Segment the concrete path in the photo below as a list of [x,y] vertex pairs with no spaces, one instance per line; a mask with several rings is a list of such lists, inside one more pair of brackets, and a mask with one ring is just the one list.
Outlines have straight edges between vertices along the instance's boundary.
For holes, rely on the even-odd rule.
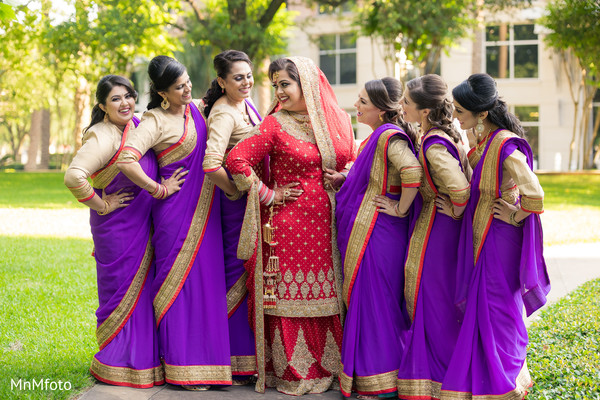
[[[587,281],[600,277],[600,243],[586,243],[582,244],[547,247],[544,252],[548,270],[553,288],[548,296],[549,304],[556,301]],[[267,389],[265,394],[256,393],[251,386],[239,386],[216,389],[205,392],[191,392],[169,384],[148,389],[134,389],[107,385],[99,383],[94,386],[79,399],[84,400],[179,400],[193,399],[204,400],[253,400],[290,399],[291,397],[280,393],[273,389]],[[302,396],[302,399],[310,400],[317,399],[344,399],[339,391],[332,390],[322,394],[308,395]],[[539,316],[539,310],[526,320],[527,325],[533,323]]]

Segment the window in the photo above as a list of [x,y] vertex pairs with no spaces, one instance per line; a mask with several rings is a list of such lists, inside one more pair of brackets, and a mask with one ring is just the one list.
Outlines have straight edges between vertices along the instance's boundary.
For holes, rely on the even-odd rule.
[[356,37],[352,34],[333,34],[321,36],[319,40],[320,69],[325,73],[331,85],[352,84],[356,84]]
[[539,106],[514,106],[514,113],[519,119],[526,132],[525,136],[532,149],[534,159],[533,164],[535,169],[537,169],[539,157],[538,158],[539,150]]
[[526,78],[538,78],[538,52],[539,40],[533,24],[514,25],[501,24],[486,27],[485,48],[486,72],[495,78],[503,79]]

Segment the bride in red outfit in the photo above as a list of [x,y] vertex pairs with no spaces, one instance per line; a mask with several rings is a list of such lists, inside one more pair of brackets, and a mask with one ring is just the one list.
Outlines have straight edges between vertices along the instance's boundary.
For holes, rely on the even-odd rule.
[[[345,179],[344,172],[354,159],[355,145],[349,116],[338,105],[334,93],[325,76],[310,59],[298,57],[277,59],[269,66],[269,77],[275,89],[275,103],[271,114],[230,151],[226,165],[239,189],[249,191],[248,203],[237,256],[247,260],[249,299],[249,308],[255,332],[257,365],[259,373],[256,390],[263,393],[265,385],[287,394],[296,395],[325,392],[335,382],[340,368],[340,348],[342,336],[341,315],[341,292],[342,272],[333,217],[335,210],[335,192]],[[270,159],[270,176],[268,182],[262,182],[251,169],[267,155]]]

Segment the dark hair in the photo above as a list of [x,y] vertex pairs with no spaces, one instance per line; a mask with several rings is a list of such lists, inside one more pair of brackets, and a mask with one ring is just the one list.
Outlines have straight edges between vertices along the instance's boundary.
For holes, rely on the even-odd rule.
[[[225,79],[230,72],[233,64],[236,62],[246,62],[252,69],[252,63],[246,53],[236,50],[226,50],[214,57],[213,65],[218,77]],[[224,93],[219,85],[216,77],[212,82],[203,99],[205,105],[204,114],[207,119],[214,104]]]
[[400,101],[403,93],[402,83],[397,79],[389,77],[372,80],[365,83],[365,89],[372,104],[379,109],[385,111],[383,115],[384,123],[391,123],[400,126],[407,134],[415,147],[418,145],[418,137],[417,133],[411,124],[405,122],[402,116]]
[[448,88],[446,84],[439,75],[433,74],[429,74],[413,79],[406,84],[410,97],[415,103],[418,109],[430,109],[427,119],[431,126],[439,129],[445,132],[453,139],[455,143],[459,143],[461,136],[452,123],[453,106],[451,102],[448,98]]
[[148,65],[148,74],[151,80],[150,89],[150,97],[151,99],[147,107],[148,110],[158,107],[164,99],[157,93],[160,91],[165,91],[182,75],[186,72],[186,68],[176,60],[167,56],[161,55],[153,58]]
[[525,132],[520,122],[516,116],[508,111],[508,108],[505,102],[499,98],[495,81],[490,75],[482,73],[478,73],[472,75],[453,89],[452,94],[455,100],[462,106],[474,115],[483,111],[488,111],[488,118],[491,123],[503,129],[506,129],[516,134],[520,137],[524,137]]
[[286,58],[280,58],[270,63],[269,67],[268,72],[269,79],[272,80],[275,73],[282,70],[285,70],[293,81],[295,81],[299,86],[302,92],[302,87],[298,70],[296,66],[290,59]]
[[115,75],[105,75],[98,83],[96,93],[96,103],[92,110],[92,117],[89,126],[84,129],[83,133],[87,132],[92,126],[100,122],[102,122],[106,114],[100,107],[100,103],[105,106],[108,97],[110,93],[115,86],[122,86],[126,88],[128,93],[137,99],[137,93],[129,80],[121,76]]

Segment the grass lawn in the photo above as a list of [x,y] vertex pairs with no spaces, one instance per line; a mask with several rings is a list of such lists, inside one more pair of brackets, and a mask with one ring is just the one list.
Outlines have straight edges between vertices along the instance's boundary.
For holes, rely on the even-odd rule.
[[545,193],[544,203],[545,209],[558,211],[584,207],[600,209],[600,174],[566,174],[562,175],[549,174],[538,176]]
[[[66,399],[93,383],[88,371],[90,361],[97,348],[95,341],[95,310],[98,306],[94,260],[91,256],[92,240],[0,236],[0,307],[2,314],[0,321],[0,363],[2,370],[0,377],[0,399]],[[12,379],[16,384],[19,380],[26,381],[45,379],[56,382],[70,383],[71,390],[56,391],[48,390],[18,390],[10,385]]]
[[0,208],[13,208],[17,207],[30,208],[65,208],[86,207],[79,204],[66,187],[63,182],[64,173],[58,172],[42,172],[38,173],[22,172],[8,172],[0,171]]

